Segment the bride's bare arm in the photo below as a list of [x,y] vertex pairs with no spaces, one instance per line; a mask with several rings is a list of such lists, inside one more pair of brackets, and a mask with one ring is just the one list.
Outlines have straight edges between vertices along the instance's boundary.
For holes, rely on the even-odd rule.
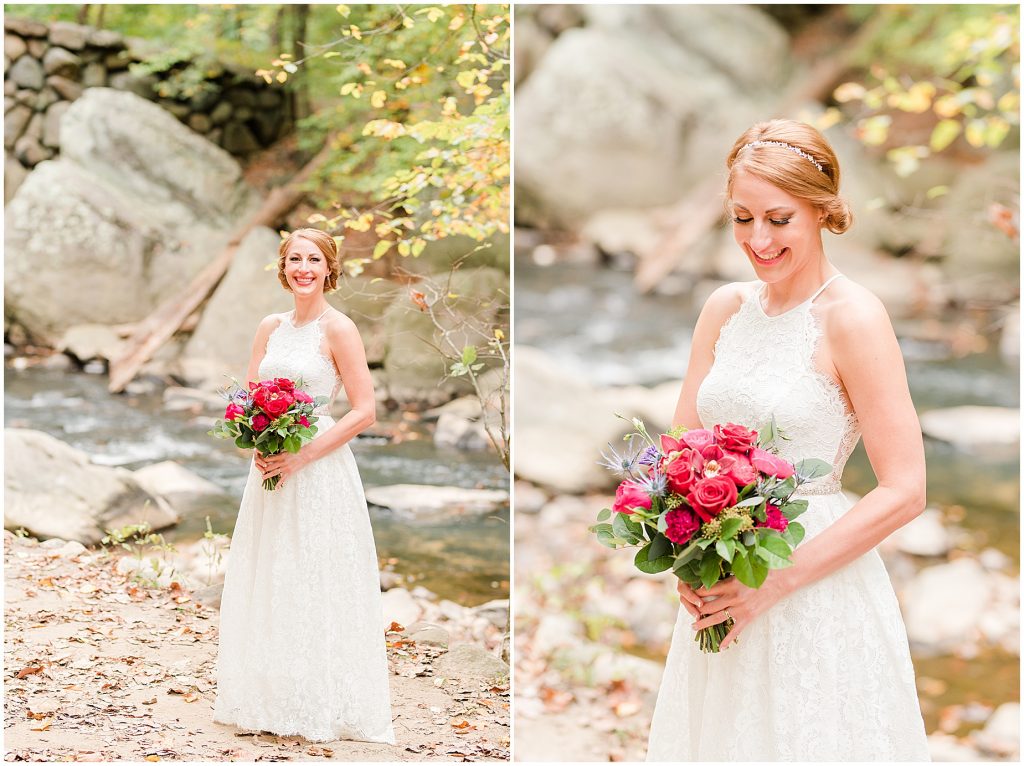
[[259,381],[258,369],[266,353],[267,344],[270,336],[281,320],[278,315],[270,315],[261,320],[255,335],[251,354],[245,378],[246,383]]
[[723,325],[740,307],[743,295],[743,286],[733,283],[718,288],[710,295],[701,311],[694,328],[689,360],[680,395],[672,421],[673,428],[680,425],[690,428],[700,428],[701,424],[696,407],[696,397],[699,386],[710,370],[714,361],[714,348]]

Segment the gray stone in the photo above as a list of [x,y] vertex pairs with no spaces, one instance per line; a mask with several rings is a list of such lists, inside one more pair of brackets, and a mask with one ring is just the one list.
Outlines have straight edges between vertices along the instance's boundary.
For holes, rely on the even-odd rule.
[[99,375],[103,375],[107,373],[107,366],[105,361],[97,359],[94,359],[87,362],[83,365],[82,370],[85,374]]
[[486,490],[428,485],[401,484],[365,488],[366,500],[375,505],[418,516],[428,516],[439,514],[450,516],[486,514],[508,503],[509,499],[508,493],[502,490]]
[[33,139],[38,142],[42,140],[44,129],[45,117],[37,111],[30,120],[23,135]]
[[49,157],[50,155],[37,139],[32,136],[25,134],[15,142],[14,151],[15,157],[24,164],[30,167],[33,167]]
[[434,433],[434,443],[440,447],[449,447],[469,451],[485,451],[494,447],[487,434],[483,423],[465,418],[453,413],[442,413],[438,419]]
[[[91,465],[87,455],[42,432],[18,429],[5,429],[5,528],[12,529],[23,527],[37,537],[57,537],[89,544],[98,543],[107,530],[145,521],[154,529],[160,529],[178,522],[177,516],[162,499],[150,495],[139,486],[129,470]],[[39,476],[45,476],[47,481],[39,481]]]
[[86,65],[83,70],[81,81],[83,86],[87,88],[92,87],[104,87],[107,83],[107,71],[103,64],[98,62],[94,62]]
[[27,176],[29,171],[15,158],[12,155],[5,152],[4,173],[4,204],[6,205],[14,196],[16,192]]
[[218,146],[222,146],[223,130],[219,127],[211,130],[206,136],[208,140]]
[[163,391],[164,409],[171,411],[180,411],[184,410],[222,414],[227,404],[226,400],[218,394],[206,390],[175,386],[170,386]]
[[226,122],[232,114],[233,106],[228,102],[222,101],[216,105],[208,117],[214,125],[220,125]]
[[28,19],[12,18],[5,14],[4,21],[4,29],[24,37],[45,37],[48,33],[48,27],[44,23]]
[[[127,91],[147,100],[153,97],[156,82],[156,78],[150,75],[137,76],[128,71],[120,71],[110,75],[108,81],[111,88],[121,91]],[[108,61],[107,68],[113,68]]]
[[224,494],[224,489],[173,461],[162,461],[134,471],[134,476],[139,485],[152,495],[163,497],[174,507],[185,498],[193,498],[197,496],[220,496]]
[[47,84],[52,88],[64,99],[70,101],[74,101],[80,98],[83,92],[83,87],[79,83],[59,75],[51,75],[46,80]]
[[450,641],[450,635],[446,630],[436,624],[423,622],[417,622],[407,627],[406,632],[407,638],[419,645],[437,647],[447,649]]
[[123,38],[121,34],[111,30],[93,29],[88,33],[88,43],[93,46],[101,48],[119,48],[124,46]]
[[941,512],[935,509],[926,509],[923,513],[901,528],[892,536],[896,547],[905,553],[921,556],[944,556],[952,546],[950,535],[944,525]]
[[18,103],[31,107],[33,106],[38,95],[36,91],[25,88],[16,90],[14,96],[14,100]]
[[509,674],[509,666],[499,658],[481,647],[471,644],[459,644],[451,647],[449,651],[435,662],[435,676],[456,679],[463,681],[489,681],[507,678]]
[[88,41],[91,30],[87,27],[69,22],[58,21],[50,23],[49,38],[51,44],[73,50],[82,50]]
[[33,115],[32,109],[24,105],[17,105],[5,113],[4,120],[4,144],[5,148],[11,148],[23,133]]
[[190,110],[198,112],[208,112],[218,102],[220,95],[220,91],[207,80],[209,87],[202,90],[190,98],[188,103]]
[[4,97],[10,97],[14,96],[18,89],[16,83],[12,80],[8,78],[5,78],[4,83]]
[[156,102],[159,106],[174,115],[177,119],[182,120],[188,117],[190,113],[190,107],[186,104],[172,99],[162,98]]
[[256,105],[262,109],[274,109],[280,107],[282,98],[282,91],[267,88],[259,91],[256,96],[257,100]]
[[212,127],[211,119],[207,115],[199,113],[194,113],[189,116],[187,123],[191,129],[199,133],[208,133]]
[[71,371],[75,366],[69,356],[61,353],[57,353],[49,356],[41,363],[44,369],[64,372]]
[[220,609],[224,585],[222,581],[192,592],[192,598],[196,601],[211,608]]
[[281,112],[277,110],[265,110],[254,113],[257,137],[264,145],[272,143],[277,137],[283,123],[283,116]]
[[27,44],[19,37],[14,35],[4,34],[4,55],[12,62],[16,60],[27,51]]
[[528,513],[532,514],[540,512],[548,501],[548,495],[539,488],[526,481],[516,481],[514,485],[514,504],[516,513]]
[[928,746],[930,758],[934,762],[973,762],[985,760],[977,750],[962,743],[957,737],[939,732],[934,732],[928,735]]
[[56,91],[52,87],[46,86],[38,93],[35,102],[35,110],[41,112],[45,112],[53,103],[57,102],[60,98]]
[[[978,637],[978,625],[987,610],[993,608],[990,576],[974,559],[962,558],[949,563],[925,568],[904,589],[901,599],[909,640],[924,650],[947,651]],[[957,605],[955,609],[950,608],[951,603]]]
[[1020,729],[1021,715],[1020,704],[1016,702],[1008,702],[1000,705],[988,720],[983,729],[972,733],[971,738],[975,745],[984,751],[1001,759],[1018,760],[1020,751]]
[[225,96],[229,102],[236,106],[253,107],[257,106],[257,99],[255,94],[248,89],[240,88],[234,88],[226,92]]
[[69,78],[77,78],[83,62],[80,57],[63,48],[54,46],[50,48],[43,57],[43,65],[46,75],[58,75]]
[[247,155],[262,148],[259,143],[248,128],[238,120],[231,120],[224,127],[223,147],[233,155]]
[[68,354],[83,363],[93,359],[111,360],[117,358],[123,350],[124,342],[118,333],[111,326],[96,324],[85,324],[69,327],[57,345],[57,350]]
[[61,121],[64,115],[71,106],[70,102],[62,101],[53,104],[46,112],[42,141],[44,145],[54,148],[59,148],[60,144],[60,127]]
[[123,50],[118,52],[109,54],[104,58],[102,62],[107,69],[112,72],[117,72],[127,69],[132,61],[127,51]]
[[41,61],[49,47],[48,43],[44,40],[40,39],[29,39],[27,41],[28,51],[30,56]]
[[382,610],[384,625],[387,629],[393,622],[405,627],[414,623],[421,617],[422,609],[410,593],[402,588],[393,588],[381,594]]
[[504,631],[508,628],[510,609],[510,601],[507,599],[496,599],[472,608],[472,612],[475,617],[481,617],[485,619],[498,629]]
[[30,56],[23,56],[14,62],[6,75],[20,87],[36,90],[42,88],[44,81],[44,71],[41,63]]
[[383,592],[401,586],[404,581],[401,576],[393,572],[385,570],[382,570],[379,577],[381,590]]
[[253,336],[260,321],[267,315],[286,312],[293,306],[289,294],[280,286],[275,271],[269,273],[265,267],[276,262],[280,236],[269,228],[259,227],[252,230],[241,243],[228,271],[207,303],[199,323],[185,347],[183,365],[194,374],[201,369],[203,376],[188,378],[207,387],[205,379],[216,385],[223,385],[228,374],[240,379],[244,376],[250,354]]
[[997,448],[1010,448],[1020,443],[1020,409],[989,406],[960,406],[927,411],[920,415],[922,430],[927,436],[953,444],[962,449]]

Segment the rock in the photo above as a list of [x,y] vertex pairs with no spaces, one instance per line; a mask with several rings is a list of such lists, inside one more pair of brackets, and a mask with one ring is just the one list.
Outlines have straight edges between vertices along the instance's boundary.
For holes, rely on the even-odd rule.
[[47,84],[63,98],[68,101],[74,101],[80,98],[84,91],[82,85],[65,77],[58,75],[51,75],[46,79]]
[[978,625],[986,610],[994,608],[992,601],[992,586],[990,577],[976,561],[968,558],[961,558],[948,563],[925,568],[904,589],[901,600],[909,639],[925,650],[944,651],[977,637]]
[[82,363],[95,359],[111,360],[117,358],[121,352],[125,342],[113,328],[105,325],[87,324],[69,327],[57,345],[57,350],[67,353]]
[[163,395],[165,410],[172,411],[188,410],[198,412],[202,411],[222,415],[228,402],[220,395],[205,390],[174,386],[170,386],[165,390]]
[[234,120],[226,124],[224,128],[223,145],[228,152],[235,155],[247,155],[262,148],[249,129],[241,122]]
[[188,119],[188,126],[193,130],[199,133],[208,133],[212,127],[211,119],[207,115],[199,113],[192,113]]
[[18,89],[16,83],[9,79],[4,79],[4,93],[5,97],[11,97],[15,95]]
[[127,50],[122,50],[115,53],[111,53],[104,57],[102,62],[109,72],[117,72],[125,69],[133,62]]
[[[55,558],[73,558],[89,550],[77,540],[63,541],[58,538],[45,541],[44,545],[47,543],[53,543],[53,549],[49,556]],[[58,548],[56,544],[60,544]]]
[[944,525],[941,512],[935,509],[926,509],[923,513],[897,531],[893,536],[896,547],[903,552],[919,556],[943,556],[949,551],[952,545],[949,534]]
[[566,614],[554,612],[549,612],[542,616],[533,636],[532,647],[536,654],[543,657],[549,655],[558,648],[572,646],[579,643],[583,639],[582,623]]
[[254,117],[257,137],[260,142],[265,145],[272,143],[277,137],[281,131],[281,127],[284,121],[282,112],[277,109],[263,109],[265,110],[255,112]]
[[[239,165],[224,152],[195,134],[158,107],[131,94],[104,88],[91,88],[67,110],[61,121],[61,159],[37,167],[5,209],[5,284],[8,316],[17,317],[32,335],[52,345],[71,325],[92,323],[117,324],[140,321],[203,268],[227,241],[235,224],[256,202],[243,182]],[[54,291],[51,273],[61,273],[63,283],[76,285],[75,291]],[[51,265],[44,274],[36,267],[40,258]]]
[[384,570],[380,572],[380,587],[382,592],[401,586],[404,581],[402,577],[393,572]]
[[28,125],[22,138],[30,138],[39,143],[43,138],[45,117],[37,112],[30,120]]
[[51,47],[43,57],[43,67],[46,75],[56,75],[73,79],[77,78],[83,62],[80,57],[61,47]]
[[1000,333],[999,344],[1000,355],[1007,364],[1014,365],[1019,364],[1020,356],[1020,306],[1017,304],[1008,308],[1003,319],[1003,325]]
[[106,374],[107,370],[106,363],[101,360],[95,359],[83,364],[82,371],[87,374],[100,375]]
[[1021,717],[1020,704],[1016,702],[1008,702],[1000,705],[988,720],[981,731],[972,733],[971,738],[980,749],[1002,759],[1015,760],[1019,757],[1020,747],[1020,727]]
[[99,62],[93,62],[86,65],[83,70],[81,80],[82,84],[85,88],[96,87],[104,87],[107,83],[107,71],[103,64]]
[[191,498],[198,496],[220,496],[225,494],[224,489],[173,461],[162,461],[134,471],[134,477],[141,487],[151,494],[165,498],[173,506],[181,502],[184,496]]
[[409,640],[413,641],[418,645],[439,647],[447,650],[450,640],[449,632],[439,626],[431,623],[418,622],[409,626],[406,630],[406,635]]
[[111,30],[91,29],[88,35],[88,41],[89,45],[96,47],[112,49],[120,48],[124,46],[123,38],[121,34]]
[[5,148],[10,148],[14,146],[17,140],[23,133],[33,115],[32,109],[24,105],[17,105],[5,113],[4,120],[4,144]]
[[[162,498],[151,496],[136,481],[129,470],[91,465],[87,455],[42,432],[22,429],[5,429],[5,528],[14,529],[23,527],[36,536],[57,537],[89,544],[98,543],[107,530],[147,521],[154,530],[177,523],[178,517]],[[40,476],[46,476],[46,482],[39,481]]]
[[28,19],[23,19],[8,17],[5,13],[4,22],[4,29],[14,33],[23,37],[46,37],[49,30],[46,24],[36,21]]
[[927,411],[920,415],[922,430],[926,436],[954,444],[958,448],[967,450],[991,447],[1014,447],[1020,443],[1020,410],[1013,408],[968,405]]
[[14,151],[15,157],[24,164],[33,167],[44,160],[49,158],[50,154],[35,137],[25,134],[15,142]]
[[59,148],[60,144],[60,127],[61,121],[64,115],[70,107],[70,102],[62,101],[53,104],[46,112],[43,129],[43,135],[42,140],[43,144],[52,148]]
[[4,55],[12,62],[16,60],[24,54],[27,50],[27,45],[21,38],[15,35],[4,34]]
[[543,490],[525,481],[516,481],[514,486],[515,506],[516,513],[538,513],[548,501],[548,496]]
[[223,581],[221,581],[191,592],[193,600],[211,608],[220,609],[224,585]]
[[159,106],[172,114],[179,120],[184,120],[190,115],[191,111],[188,104],[168,98],[161,98],[156,102]]
[[487,514],[509,502],[509,493],[499,490],[485,490],[425,485],[401,484],[385,486],[369,487],[365,490],[367,502],[396,511],[414,515],[418,517],[438,515],[449,517],[470,514]]
[[470,451],[483,451],[494,447],[491,442],[482,423],[464,418],[452,413],[443,413],[438,419],[434,434],[434,443],[440,447],[448,447]]
[[974,762],[983,760],[981,754],[975,749],[964,744],[954,736],[940,732],[935,732],[928,735],[928,745],[930,757],[933,762]]
[[280,236],[268,227],[257,227],[248,233],[241,243],[228,271],[205,306],[201,319],[184,349],[182,363],[187,379],[205,387],[225,385],[228,381],[225,375],[232,375],[240,379],[244,376],[251,352],[252,340],[259,322],[267,315],[288,312],[293,304],[289,293],[282,288],[275,271],[267,271],[265,267],[276,262]]
[[474,616],[485,618],[492,625],[502,631],[507,630],[510,610],[510,603],[508,599],[496,599],[475,607],[471,610]]
[[47,370],[70,371],[74,366],[72,361],[66,354],[57,353],[46,358],[42,363],[42,367]]
[[443,414],[451,413],[463,419],[478,420],[482,414],[482,407],[479,400],[476,396],[464,396],[432,409],[425,411],[422,416],[423,420],[439,419]]
[[989,571],[1004,571],[1012,566],[1013,560],[1005,554],[998,550],[993,548],[986,548],[978,556],[979,563]]
[[60,97],[52,87],[46,86],[38,94],[35,101],[35,110],[44,112],[53,104],[58,101]]
[[435,662],[435,676],[457,679],[461,681],[480,680],[495,680],[507,678],[509,674],[509,666],[497,657],[486,650],[474,644],[457,644]]
[[73,50],[80,50],[85,47],[90,35],[91,30],[87,27],[69,22],[57,21],[50,24],[49,33],[49,39],[52,44]]
[[[139,76],[127,71],[119,71],[109,76],[108,80],[110,88],[131,93],[143,99],[149,99],[153,97],[155,87],[157,82],[155,77],[148,75]],[[112,68],[108,60],[108,68]]]
[[35,90],[42,89],[44,82],[44,72],[42,64],[32,56],[21,56],[10,68],[6,76],[20,87]]
[[422,616],[422,609],[410,593],[402,588],[393,588],[381,594],[384,625],[386,629],[393,621],[404,627],[414,624]]
[[222,125],[229,119],[232,113],[232,105],[225,101],[221,101],[216,105],[211,113],[210,112],[209,118],[213,125]]

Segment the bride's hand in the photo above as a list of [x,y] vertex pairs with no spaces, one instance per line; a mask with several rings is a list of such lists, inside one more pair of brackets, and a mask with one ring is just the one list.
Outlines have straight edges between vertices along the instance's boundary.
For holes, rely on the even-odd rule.
[[309,461],[302,449],[297,453],[282,452],[278,454],[265,456],[257,451],[254,458],[256,467],[261,472],[263,481],[276,476],[281,477],[277,486],[279,488],[296,472],[305,466]]
[[734,625],[721,643],[721,650],[726,649],[755,618],[769,609],[782,598],[783,594],[770,575],[760,588],[755,589],[744,585],[733,577],[729,577],[717,583],[709,589],[702,587],[693,591],[701,602],[698,608],[703,617],[691,625],[695,631],[724,622],[730,617],[734,620]]
[[700,597],[696,594],[691,586],[682,580],[677,580],[677,590],[680,602],[693,617],[698,618],[700,617],[699,607],[702,603]]

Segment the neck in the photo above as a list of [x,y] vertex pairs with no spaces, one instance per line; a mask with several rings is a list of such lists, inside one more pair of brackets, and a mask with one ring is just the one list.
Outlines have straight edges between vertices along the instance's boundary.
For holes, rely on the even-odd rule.
[[295,296],[294,321],[298,324],[303,324],[314,319],[324,312],[330,306],[322,293],[321,293],[316,295],[307,297],[301,297]]
[[785,311],[796,306],[809,299],[821,286],[825,281],[839,272],[822,253],[817,262],[779,281],[765,284],[764,293],[764,305],[767,310],[778,312]]

